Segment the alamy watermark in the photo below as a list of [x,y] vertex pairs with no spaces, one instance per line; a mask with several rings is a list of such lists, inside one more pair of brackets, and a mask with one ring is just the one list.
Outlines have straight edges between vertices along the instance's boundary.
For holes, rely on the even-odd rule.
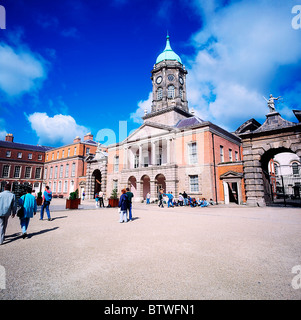
[[301,265],[297,265],[292,268],[292,273],[297,275],[293,277],[292,281],[291,285],[292,284],[293,289],[298,290],[296,289],[301,289]]
[[292,28],[296,30],[301,29],[301,5],[295,5],[292,9],[292,14],[296,14],[295,15],[292,20],[291,25],[292,23]]
[[6,274],[5,269],[4,267],[0,265],[0,290],[6,289]]
[[4,6],[0,5],[0,29],[6,29],[6,11]]

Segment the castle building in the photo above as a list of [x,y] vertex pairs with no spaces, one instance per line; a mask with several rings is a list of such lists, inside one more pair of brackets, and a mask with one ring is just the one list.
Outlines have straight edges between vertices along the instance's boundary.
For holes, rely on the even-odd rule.
[[[239,203],[244,203],[243,169],[241,159],[241,145],[239,137],[208,121],[202,119],[189,110],[187,99],[186,80],[188,73],[180,58],[171,48],[169,36],[167,36],[165,49],[157,58],[151,73],[153,99],[150,113],[145,113],[143,119],[144,123],[133,133],[127,137],[124,141],[108,146],[107,154],[98,154],[98,161],[93,156],[89,160],[87,171],[88,195],[92,199],[98,186],[109,197],[113,189],[117,189],[119,193],[123,187],[129,187],[134,194],[134,201],[142,201],[148,192],[151,194],[151,200],[157,200],[159,188],[163,188],[165,192],[171,192],[177,197],[183,191],[194,197],[211,199],[216,202],[228,203],[232,201]],[[102,184],[96,183],[96,169],[99,180]]]
[[31,186],[36,193],[41,191],[43,179],[44,169],[45,153],[52,148],[50,147],[18,143],[14,142],[14,136],[10,133],[6,135],[5,141],[1,140],[0,143],[0,191],[4,191],[4,186],[8,183],[12,185],[12,191],[16,191],[19,184]]
[[45,164],[43,180],[43,190],[47,184],[52,191],[54,196],[68,198],[70,193],[78,189],[80,196],[85,189],[86,183],[86,170],[87,162],[84,160],[91,154],[95,154],[97,148],[97,144],[93,139],[93,135],[89,133],[84,136],[84,142],[78,137],[75,138],[72,144],[61,146],[63,147],[54,148],[46,152],[45,159]]

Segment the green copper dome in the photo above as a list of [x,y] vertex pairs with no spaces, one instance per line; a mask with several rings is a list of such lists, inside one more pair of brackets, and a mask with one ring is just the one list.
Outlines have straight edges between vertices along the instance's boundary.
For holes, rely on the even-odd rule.
[[172,49],[170,45],[169,38],[168,34],[167,36],[166,42],[166,46],[163,52],[157,57],[156,64],[162,61],[167,60],[175,60],[182,64],[182,62],[180,58]]

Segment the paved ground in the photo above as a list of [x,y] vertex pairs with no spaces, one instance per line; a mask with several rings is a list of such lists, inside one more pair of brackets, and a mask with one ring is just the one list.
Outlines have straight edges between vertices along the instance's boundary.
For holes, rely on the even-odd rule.
[[0,248],[0,266],[5,267],[6,289],[0,290],[0,299],[156,299],[301,299],[301,289],[292,289],[292,279],[299,275],[292,273],[292,268],[297,265],[301,265],[301,210],[293,208],[256,208],[216,206],[208,208],[169,208],[159,209],[156,205],[134,204],[134,221],[126,224],[118,224],[118,214],[116,208],[94,209],[94,201],[85,201],[80,210],[64,210],[64,200],[54,199],[52,203],[53,221],[40,221],[36,215],[30,222],[29,229],[30,238],[23,240],[20,236],[20,226],[17,218],[9,220],[6,242]]

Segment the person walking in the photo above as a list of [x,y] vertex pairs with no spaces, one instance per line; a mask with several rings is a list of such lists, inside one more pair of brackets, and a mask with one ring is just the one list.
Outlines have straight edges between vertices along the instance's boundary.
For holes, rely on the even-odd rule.
[[129,221],[132,221],[132,199],[134,196],[134,195],[130,190],[129,188],[126,188],[126,192],[127,190],[126,194],[128,198],[128,203],[129,201],[128,205]]
[[184,191],[182,195],[183,197],[184,202],[184,206],[187,206],[188,204],[188,196],[186,192]]
[[33,192],[32,191],[31,187],[27,187],[27,193],[20,198],[19,201],[19,205],[24,207],[24,216],[20,219],[20,223],[22,231],[22,236],[24,240],[27,236],[27,232],[28,226],[31,218],[36,214],[37,210],[37,205],[35,197],[31,194]]
[[41,207],[40,218],[40,220],[43,220],[44,213],[44,209],[46,209],[47,217],[48,217],[48,221],[50,221],[52,220],[50,215],[50,211],[49,208],[52,197],[52,192],[50,190],[49,186],[46,186],[43,195],[43,203]]
[[103,202],[104,192],[102,191],[100,191],[98,195],[99,199],[98,201],[99,203],[99,207],[104,207],[104,200]]
[[163,201],[163,191],[165,190],[161,189],[160,188],[159,195],[159,205],[157,206],[164,208]]
[[126,189],[123,189],[121,190],[122,194],[120,198],[118,206],[120,209],[120,219],[119,221],[120,223],[127,222],[127,211],[129,204],[129,202],[128,197],[126,193]]
[[97,192],[95,195],[95,203],[96,209],[98,207],[99,199],[99,195]]
[[9,217],[11,214],[13,219],[16,213],[17,205],[16,198],[14,194],[10,192],[11,186],[10,184],[6,184],[4,188],[4,191],[0,193],[0,245],[3,245],[6,229],[8,222]]
[[173,197],[174,199],[172,192],[167,193],[166,195],[168,198],[168,209],[170,207],[174,207],[173,204]]

